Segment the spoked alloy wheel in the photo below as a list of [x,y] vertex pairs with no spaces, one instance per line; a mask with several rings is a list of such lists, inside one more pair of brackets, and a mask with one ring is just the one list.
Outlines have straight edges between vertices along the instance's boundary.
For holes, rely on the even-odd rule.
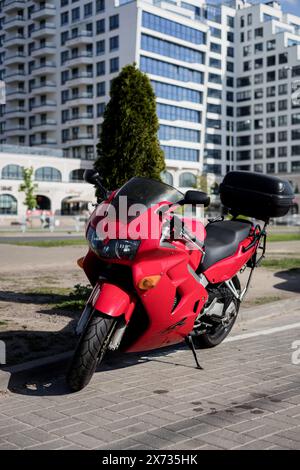
[[96,369],[97,365],[101,363],[107,350],[109,343],[117,325],[117,320],[97,312],[97,314],[92,316],[81,336],[73,357],[67,376],[67,382],[71,390],[75,392],[84,388],[90,381]]
[[[240,303],[233,295],[227,286],[222,288],[222,294],[219,298],[211,300],[211,309],[209,312],[209,305],[206,309],[209,313],[205,319],[206,326],[205,329],[205,333],[201,328],[201,324],[204,320],[205,313],[201,312],[201,313],[195,322],[193,333],[193,339],[195,347],[199,349],[210,348],[217,346],[227,337],[235,322],[239,311]],[[236,275],[232,280],[237,291],[240,292],[240,283]],[[214,311],[218,313],[218,315],[214,315]],[[222,313],[220,316],[220,310]]]

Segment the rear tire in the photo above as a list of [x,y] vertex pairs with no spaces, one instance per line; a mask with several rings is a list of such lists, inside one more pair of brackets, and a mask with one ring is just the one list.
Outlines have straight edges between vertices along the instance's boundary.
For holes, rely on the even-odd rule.
[[67,382],[71,390],[75,392],[81,390],[89,383],[98,364],[102,362],[104,356],[107,350],[108,345],[117,323],[116,319],[98,313],[93,315],[82,334],[76,348],[67,376]]
[[[203,334],[193,336],[193,341],[196,349],[204,349],[211,348],[215,347],[223,342],[223,340],[227,337],[234,325],[238,314],[240,305],[240,301],[233,297],[232,301],[234,305],[234,315],[229,321],[227,325],[220,324],[211,329]],[[241,290],[239,279],[236,275],[232,280],[238,292]]]

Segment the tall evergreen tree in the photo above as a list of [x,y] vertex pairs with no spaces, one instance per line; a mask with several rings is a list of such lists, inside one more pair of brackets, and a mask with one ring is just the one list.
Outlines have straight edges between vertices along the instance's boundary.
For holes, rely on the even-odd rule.
[[164,154],[160,147],[157,133],[159,128],[159,124],[156,112],[156,106],[155,95],[148,77],[133,65],[128,65],[123,68],[118,77],[113,80],[110,94],[111,98],[105,110],[98,148],[98,158],[94,164],[103,179],[103,184],[109,189],[118,188],[133,176],[143,176],[159,180],[161,173],[165,168]]

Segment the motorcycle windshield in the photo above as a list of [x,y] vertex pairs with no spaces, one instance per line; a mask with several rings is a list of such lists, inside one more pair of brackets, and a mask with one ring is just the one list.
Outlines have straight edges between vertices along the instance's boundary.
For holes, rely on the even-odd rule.
[[122,196],[127,198],[127,208],[134,204],[144,205],[144,212],[152,206],[160,202],[176,203],[184,198],[183,194],[170,185],[151,179],[140,177],[134,177],[122,186],[112,201],[111,200],[111,205],[118,211],[119,208],[120,198]]

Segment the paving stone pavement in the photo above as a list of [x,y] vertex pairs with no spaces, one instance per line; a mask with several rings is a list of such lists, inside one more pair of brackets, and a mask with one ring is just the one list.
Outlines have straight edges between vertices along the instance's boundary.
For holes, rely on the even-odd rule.
[[[226,342],[214,349],[200,351],[199,355],[204,371],[195,370],[192,353],[184,347],[137,356],[133,355],[111,356],[102,370],[96,373],[90,385],[79,393],[69,394],[62,377],[47,377],[31,380],[0,397],[0,449],[178,449],[300,449],[300,365],[292,365],[292,342],[300,339],[300,323],[297,327],[278,332]],[[273,328],[278,326],[278,318],[269,317],[261,323],[251,323],[250,331],[256,331],[261,327]],[[299,323],[299,309],[285,318],[292,324]],[[231,335],[240,334],[244,329],[240,327]]]

